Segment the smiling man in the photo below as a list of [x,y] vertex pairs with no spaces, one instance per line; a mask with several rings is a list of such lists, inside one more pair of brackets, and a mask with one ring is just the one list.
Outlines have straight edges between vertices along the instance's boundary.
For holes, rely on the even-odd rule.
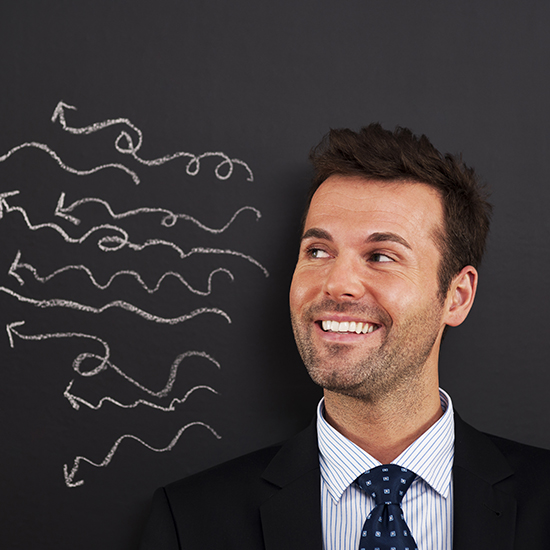
[[141,549],[192,549],[217,547],[226,549],[431,550],[550,548],[550,538],[545,532],[543,513],[548,510],[550,452],[476,432],[454,412],[450,396],[438,388],[438,353],[445,330],[463,323],[473,305],[478,279],[478,271],[489,226],[490,207],[473,171],[455,157],[438,153],[425,136],[418,138],[405,128],[390,132],[375,123],[357,133],[350,130],[333,130],[311,154],[315,173],[304,221],[299,255],[290,290],[291,320],[298,348],[312,380],[325,390],[313,425],[287,442],[249,455],[158,490]]

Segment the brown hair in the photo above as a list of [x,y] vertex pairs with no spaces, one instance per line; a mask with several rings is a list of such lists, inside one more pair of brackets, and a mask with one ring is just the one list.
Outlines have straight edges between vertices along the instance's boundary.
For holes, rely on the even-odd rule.
[[409,129],[398,127],[393,132],[383,129],[379,123],[373,123],[357,132],[347,129],[331,130],[309,154],[314,168],[314,178],[310,189],[303,219],[304,224],[314,192],[330,175],[359,176],[372,180],[427,184],[438,191],[442,200],[444,215],[444,231],[438,231],[435,238],[442,255],[438,273],[440,293],[445,296],[453,278],[465,265],[479,266],[483,255],[490,222],[492,207],[487,201],[487,194],[479,182],[474,170],[463,163],[461,156],[443,155],[434,147],[425,135],[416,136]]

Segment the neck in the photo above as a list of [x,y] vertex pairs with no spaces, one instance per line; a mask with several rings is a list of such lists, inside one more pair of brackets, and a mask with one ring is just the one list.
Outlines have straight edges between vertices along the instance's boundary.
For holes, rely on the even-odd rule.
[[325,390],[325,416],[328,423],[343,435],[383,464],[390,463],[435,423],[443,414],[440,402],[437,379],[434,385],[422,388],[416,387],[409,387],[396,392],[379,402],[371,402],[361,398],[344,395]]

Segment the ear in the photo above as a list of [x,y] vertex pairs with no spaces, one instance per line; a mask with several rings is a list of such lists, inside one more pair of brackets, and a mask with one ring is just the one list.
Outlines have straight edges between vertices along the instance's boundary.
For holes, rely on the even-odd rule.
[[478,280],[478,271],[472,266],[465,266],[453,279],[448,292],[445,304],[445,310],[446,310],[444,322],[450,326],[458,326],[465,320],[473,304],[476,292]]

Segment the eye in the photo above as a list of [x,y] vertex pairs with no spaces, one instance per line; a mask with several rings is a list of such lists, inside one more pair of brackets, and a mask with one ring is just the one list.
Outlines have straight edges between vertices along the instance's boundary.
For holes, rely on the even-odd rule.
[[306,251],[306,255],[311,258],[316,259],[328,258],[329,254],[324,250],[319,248],[311,247],[313,248],[308,248]]
[[370,260],[370,261],[383,263],[386,262],[393,262],[394,260],[388,256],[382,253],[375,253],[371,255]]

